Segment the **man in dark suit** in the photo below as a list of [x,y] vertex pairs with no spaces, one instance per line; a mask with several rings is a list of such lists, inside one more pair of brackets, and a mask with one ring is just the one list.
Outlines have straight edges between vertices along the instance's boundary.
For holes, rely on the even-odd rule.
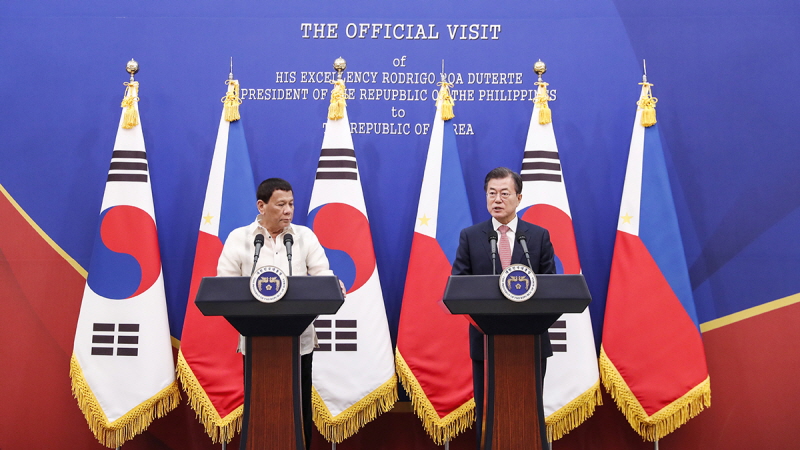
[[[488,172],[483,186],[486,193],[487,208],[493,219],[468,227],[461,231],[458,249],[452,270],[452,275],[475,275],[498,274],[510,264],[529,264],[521,247],[516,241],[518,236],[525,235],[529,252],[531,268],[537,274],[555,274],[554,252],[548,231],[542,227],[520,220],[515,213],[522,197],[522,181],[520,175],[505,167],[500,167]],[[470,324],[470,355],[473,362],[473,383],[476,408],[476,424],[478,448],[481,444],[484,391],[484,335]],[[548,334],[544,333],[541,339],[542,345],[541,350],[543,373],[546,366],[546,358],[553,354]],[[498,255],[494,271],[492,267],[491,246],[488,236],[493,229],[498,233]]]

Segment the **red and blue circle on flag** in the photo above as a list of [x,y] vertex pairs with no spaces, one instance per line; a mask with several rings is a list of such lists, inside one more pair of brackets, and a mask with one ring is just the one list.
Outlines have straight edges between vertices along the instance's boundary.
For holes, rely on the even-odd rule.
[[161,271],[161,264],[156,225],[150,214],[139,208],[128,205],[117,205],[104,210],[100,215],[98,231],[93,250],[87,282],[93,292],[108,299],[121,300],[133,298],[148,290],[159,278]]
[[370,278],[375,270],[376,264],[373,244],[368,220],[362,212],[350,205],[342,203],[327,203],[316,208],[308,215],[308,224],[317,236],[321,244],[324,248],[332,270],[345,285],[347,293],[355,291],[364,285]]
[[518,213],[521,220],[541,226],[549,231],[555,254],[556,274],[581,274],[581,268],[577,250],[572,221],[566,213],[557,207],[547,204],[536,204],[522,210]]

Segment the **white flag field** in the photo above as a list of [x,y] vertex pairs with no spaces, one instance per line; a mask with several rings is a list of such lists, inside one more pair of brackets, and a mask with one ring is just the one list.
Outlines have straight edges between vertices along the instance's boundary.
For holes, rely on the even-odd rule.
[[346,109],[341,119],[327,121],[319,162],[309,206],[308,226],[314,231],[325,250],[333,271],[343,282],[347,290],[345,302],[336,315],[322,315],[314,322],[320,345],[314,350],[313,367],[313,391],[314,421],[322,435],[329,441],[338,443],[353,435],[365,424],[392,408],[397,399],[397,384],[393,352],[360,178],[347,116]]
[[[596,406],[602,403],[598,365],[590,314],[588,308],[579,314],[563,314],[549,330],[554,355],[548,358],[543,390],[543,400],[549,441],[557,440],[582,423],[592,415]],[[550,233],[555,253],[557,274],[577,274],[581,273],[569,204],[552,122],[540,125],[539,116],[540,104],[536,103],[532,114],[520,173],[523,180],[523,197],[518,210],[521,219],[546,228]]]
[[[98,227],[76,330],[70,370],[73,392],[90,428],[100,443],[111,448],[119,446],[145,430],[154,419],[163,416],[178,405],[180,397],[175,375],[153,201],[143,134],[138,119],[138,107],[134,101],[123,113],[117,134],[102,203]],[[131,82],[127,91],[135,98],[138,93],[138,84]],[[131,108],[135,113],[135,125],[131,125]]]

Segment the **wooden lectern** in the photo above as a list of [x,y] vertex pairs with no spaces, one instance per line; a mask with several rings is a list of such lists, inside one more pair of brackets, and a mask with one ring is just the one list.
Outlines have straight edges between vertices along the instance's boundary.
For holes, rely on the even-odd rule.
[[475,424],[483,427],[482,450],[539,450],[548,448],[542,401],[542,372],[540,356],[540,336],[564,313],[580,313],[588,306],[591,297],[582,275],[537,275],[538,287],[533,297],[523,302],[513,302],[503,296],[499,287],[499,275],[464,275],[450,277],[442,301],[451,314],[465,314],[487,336],[485,351],[484,424]]
[[318,315],[336,313],[344,301],[338,280],[335,276],[293,276],[288,278],[288,288],[283,298],[274,303],[262,303],[255,299],[249,289],[250,277],[205,277],[201,282],[195,302],[200,311],[206,316],[223,316],[247,339],[245,362],[245,398],[243,424],[240,449],[245,450],[304,450],[303,423],[301,406],[299,336]]

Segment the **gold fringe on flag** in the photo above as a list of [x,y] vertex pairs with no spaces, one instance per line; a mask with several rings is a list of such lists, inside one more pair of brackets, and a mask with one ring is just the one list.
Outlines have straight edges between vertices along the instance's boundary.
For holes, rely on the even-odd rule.
[[179,352],[176,373],[188,397],[190,407],[195,411],[196,416],[203,425],[207,433],[214,443],[229,443],[237,433],[241,432],[243,417],[243,405],[241,405],[225,417],[221,417],[191,369],[180,350]]
[[651,416],[647,414],[627,384],[601,346],[600,363],[600,371],[603,384],[635,431],[644,439],[652,442],[663,438],[681,426],[711,405],[710,377],[708,377],[688,392]]
[[73,396],[77,399],[79,407],[83,413],[91,430],[98,441],[103,445],[109,448],[116,448],[146,430],[154,419],[162,417],[179,405],[180,401],[180,392],[176,381],[171,384],[112,423],[109,423],[108,419],[87,382],[75,355],[73,353],[70,363],[70,373]]
[[139,125],[138,114],[134,103],[139,101],[138,93],[139,83],[135,81],[122,83],[126,86],[125,95],[121,104],[121,107],[126,108],[124,114],[122,127],[125,129],[129,129]]
[[442,445],[447,441],[451,441],[461,433],[472,426],[475,421],[475,402],[473,397],[441,419],[432,404],[425,394],[421,386],[398,350],[395,355],[396,369],[401,382],[412,401],[412,406],[416,415],[421,419],[424,429],[436,445]]
[[229,87],[225,97],[221,100],[224,105],[223,111],[225,120],[229,122],[233,122],[240,119],[239,106],[242,102],[239,96],[239,85],[238,80],[226,80],[225,82]]
[[533,101],[535,105],[539,105],[539,112],[538,123],[542,125],[548,124],[552,122],[551,111],[548,105],[549,99],[549,92],[547,89],[548,83],[540,81],[533,84],[538,85],[537,94]]
[[381,414],[391,410],[398,399],[397,378],[393,375],[389,380],[366,396],[339,414],[334,418],[316,389],[312,387],[313,420],[323,437],[330,442],[339,443],[355,434],[358,430]]
[[583,393],[546,418],[547,436],[548,443],[560,439],[592,416],[597,406],[602,404],[602,394],[600,388],[600,380],[593,387]]
[[439,94],[439,98],[441,101],[442,120],[446,121],[451,119],[455,117],[453,109],[454,105],[454,101],[451,96],[450,91],[451,84],[445,81],[441,81],[436,85],[441,86]]
[[344,117],[344,113],[346,104],[345,99],[346,99],[345,84],[343,80],[339,79],[333,82],[334,86],[331,92],[331,98],[329,107],[328,118],[331,120],[338,120]]
[[658,99],[652,96],[651,87],[653,84],[645,81],[639,84],[645,87],[643,94],[637,104],[640,110],[642,110],[641,125],[645,127],[649,127],[657,123],[655,107]]

